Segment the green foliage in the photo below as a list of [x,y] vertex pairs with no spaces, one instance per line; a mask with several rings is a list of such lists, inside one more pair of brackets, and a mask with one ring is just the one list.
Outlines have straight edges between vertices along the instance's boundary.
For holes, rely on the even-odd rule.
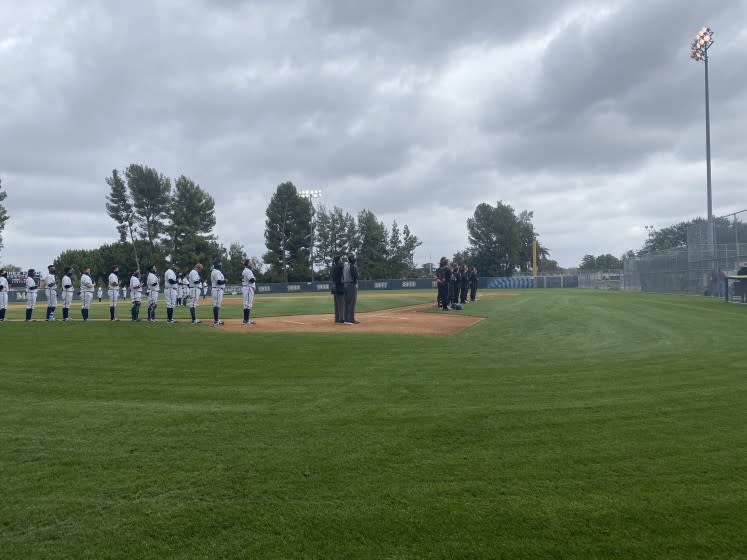
[[315,229],[315,262],[323,265],[324,269],[322,276],[328,278],[336,258],[340,255],[345,255],[351,252],[356,242],[356,227],[355,218],[341,208],[336,206],[329,211],[322,205],[316,214]]
[[218,250],[216,240],[210,233],[216,224],[214,199],[198,185],[188,178],[182,175],[176,180],[169,215],[170,223],[167,229],[170,254],[172,260],[180,264],[183,268],[215,257]]
[[9,218],[7,211],[2,203],[7,197],[7,193],[2,191],[2,180],[0,177],[0,251],[3,247],[3,240],[2,233],[5,227],[6,222]]
[[244,267],[244,262],[247,258],[247,256],[242,245],[237,242],[233,242],[229,247],[226,261],[223,267],[223,271],[229,283],[235,284],[240,283]]
[[298,195],[296,187],[290,181],[278,185],[266,210],[265,235],[265,243],[267,250],[263,258],[265,263],[269,266],[268,276],[275,282],[284,282],[310,279],[309,257],[311,232],[312,206],[311,201]]
[[388,278],[390,270],[388,259],[388,233],[383,223],[379,221],[371,211],[363,210],[358,214],[356,243],[353,249],[357,256],[359,275],[361,279],[367,279]]
[[596,256],[588,254],[583,257],[581,264],[579,265],[579,269],[583,271],[604,271],[619,270],[623,268],[623,262],[616,257],[610,254],[605,254]]
[[473,216],[467,220],[468,236],[471,245],[469,251],[472,257],[472,264],[476,265],[482,276],[511,276],[515,268],[521,265],[519,261],[522,249],[521,240],[521,226],[514,212],[513,208],[499,201],[495,207],[485,203],[478,205]]
[[[63,251],[54,261],[59,274],[67,266],[71,266],[78,279],[85,266],[90,266],[93,280],[103,284],[105,283],[109,273],[114,265],[120,265],[120,279],[127,283],[132,273],[138,266],[134,258],[134,253],[130,244],[125,242],[119,242],[112,244],[106,244],[96,249],[87,250],[73,249]],[[142,252],[147,249],[147,241],[136,241],[136,248]],[[156,261],[159,270],[165,270],[165,261]],[[149,263],[141,263],[143,271]]]
[[387,250],[389,258],[389,278],[397,278],[410,277],[415,275],[415,266],[413,258],[413,254],[416,247],[423,245],[416,236],[411,233],[407,224],[404,225],[401,235],[396,220],[392,224],[389,240],[389,245]]
[[148,241],[149,249],[149,256],[151,261],[157,260],[159,252],[157,246],[159,239],[167,230],[167,221],[171,207],[172,201],[170,180],[152,168],[137,164],[132,164],[125,170],[125,175],[137,226],[143,237]]

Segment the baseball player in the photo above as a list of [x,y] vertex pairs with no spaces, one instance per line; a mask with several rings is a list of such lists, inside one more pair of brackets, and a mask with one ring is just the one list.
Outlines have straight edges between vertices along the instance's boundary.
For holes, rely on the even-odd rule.
[[248,259],[244,261],[245,269],[244,267],[242,274],[242,284],[243,306],[243,319],[242,323],[245,325],[251,325],[255,323],[250,318],[253,301],[256,289],[256,280],[252,270],[251,269],[252,261]]
[[74,288],[72,274],[72,268],[66,265],[63,272],[62,283],[63,315],[63,321],[71,321],[69,314],[69,309],[73,298]]
[[221,269],[221,262],[216,259],[211,274],[211,289],[213,296],[213,305],[214,325],[219,326],[225,323],[219,319],[219,313],[222,302],[226,281]]
[[6,320],[5,316],[8,304],[8,299],[9,285],[7,279],[7,271],[3,269],[0,269],[0,322],[5,322]]
[[56,308],[56,302],[57,298],[55,268],[54,264],[48,266],[48,274],[44,277],[45,287],[45,291],[48,303],[45,318],[46,321],[55,321],[54,312]]
[[97,291],[97,295],[99,303],[101,303],[103,294],[103,290],[101,286],[99,286]]
[[196,318],[196,308],[197,306],[202,284],[201,273],[203,269],[203,265],[198,262],[188,276],[188,279],[190,287],[190,294],[191,298],[190,305],[190,313],[193,325],[202,322]]
[[127,298],[127,286],[122,286],[122,296],[123,300],[126,300]]
[[173,317],[174,308],[177,302],[179,293],[179,288],[177,275],[178,267],[177,263],[172,263],[165,273],[165,279],[164,293],[166,302],[167,316],[167,323],[176,323]]
[[150,265],[146,281],[148,293],[148,322],[156,322],[155,313],[157,306],[157,302],[160,289],[160,282],[155,265]]
[[181,277],[181,286],[182,306],[185,307],[187,306],[187,301],[190,295],[190,288],[189,281],[188,277],[185,275]]
[[140,279],[140,273],[138,268],[133,273],[130,282],[131,310],[131,321],[139,321],[139,309],[141,304],[142,290],[142,285]]
[[92,279],[90,267],[86,266],[83,269],[80,280],[81,306],[81,314],[84,321],[89,321],[89,309],[94,295],[95,285]]
[[119,272],[119,265],[114,265],[108,277],[108,290],[109,300],[110,320],[115,322],[115,310],[120,290],[118,274]]
[[26,317],[27,322],[32,320],[32,314],[38,295],[37,291],[38,287],[34,277],[35,273],[34,269],[29,269],[27,274],[26,285],[26,296],[27,300]]

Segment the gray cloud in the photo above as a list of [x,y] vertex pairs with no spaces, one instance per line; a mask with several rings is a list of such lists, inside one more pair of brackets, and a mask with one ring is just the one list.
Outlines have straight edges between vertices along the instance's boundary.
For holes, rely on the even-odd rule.
[[[747,2],[734,0],[708,4],[691,0],[522,2],[416,0],[369,3],[313,0],[280,2],[199,1],[185,7],[177,1],[113,3],[40,0],[8,8],[0,17],[5,34],[0,41],[0,170],[10,216],[1,261],[37,267],[68,247],[90,247],[116,239],[116,230],[104,211],[105,177],[133,162],[145,163],[172,177],[185,173],[216,198],[219,240],[226,245],[237,240],[253,255],[263,254],[264,210],[277,184],[290,179],[300,188],[323,188],[325,206],[341,206],[353,214],[367,207],[386,223],[407,224],[425,243],[415,256],[420,261],[461,250],[466,244],[466,221],[478,203],[502,200],[518,210],[533,210],[541,239],[564,266],[576,265],[584,253],[621,253],[644,243],[643,223],[663,226],[704,214],[703,66],[688,60],[689,40],[705,23],[717,30],[711,65],[715,212],[723,213],[743,208],[742,189],[747,71],[740,60],[747,44]],[[46,232],[69,225],[75,226],[69,236]]]

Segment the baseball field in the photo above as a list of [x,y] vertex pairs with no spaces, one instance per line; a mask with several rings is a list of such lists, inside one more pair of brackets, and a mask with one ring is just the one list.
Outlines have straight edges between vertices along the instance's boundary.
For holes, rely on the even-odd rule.
[[[437,312],[432,292],[360,292],[358,326],[334,325],[329,294],[258,296],[252,315],[257,325],[240,326],[241,301],[229,298],[221,311],[227,326],[189,325],[187,310],[176,310],[180,324],[109,322],[107,303],[94,304],[91,323],[82,323],[77,302],[70,323],[22,322],[23,308],[15,304],[0,327],[0,558],[226,558],[315,559],[676,558],[747,559],[747,308],[710,298],[562,289],[480,292],[481,299],[460,312]],[[120,302],[118,317],[128,319],[129,302]],[[210,301],[203,301],[198,314],[211,317]],[[43,303],[34,316],[43,319]]]

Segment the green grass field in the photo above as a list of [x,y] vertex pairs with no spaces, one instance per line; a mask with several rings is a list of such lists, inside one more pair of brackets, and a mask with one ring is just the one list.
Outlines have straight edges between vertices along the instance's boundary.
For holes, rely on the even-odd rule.
[[[577,290],[524,290],[515,297],[486,298],[462,311],[488,318],[455,337],[433,337],[338,333],[312,334],[229,333],[206,326],[96,322],[0,324],[0,558],[272,558],[285,559],[664,558],[747,559],[747,308],[707,298]],[[330,312],[330,296],[322,295],[257,297],[254,315]],[[367,310],[432,300],[433,293],[362,293],[361,308]],[[240,318],[240,305],[227,305],[223,315]],[[22,318],[22,309],[14,306],[9,317]],[[94,313],[103,318],[108,310],[103,304]],[[208,318],[211,305],[206,301],[201,314]]]

